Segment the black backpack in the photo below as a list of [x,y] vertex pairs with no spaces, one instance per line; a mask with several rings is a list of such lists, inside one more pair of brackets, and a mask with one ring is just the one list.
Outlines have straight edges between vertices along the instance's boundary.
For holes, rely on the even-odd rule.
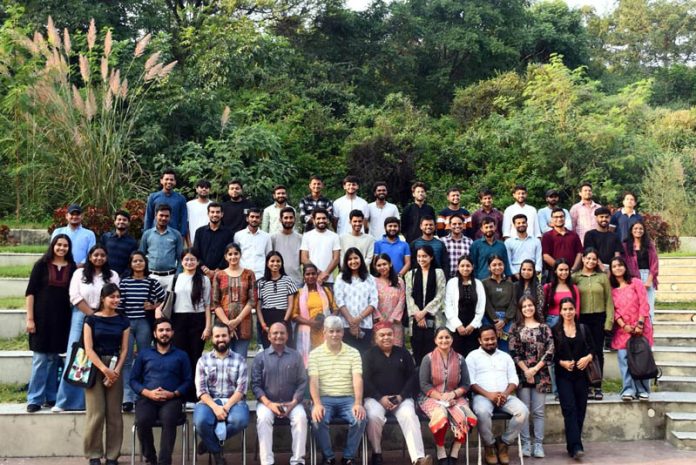
[[655,379],[661,377],[661,371],[656,365],[652,351],[648,341],[644,336],[634,336],[629,338],[626,348],[627,349],[628,369],[632,378],[640,380]]

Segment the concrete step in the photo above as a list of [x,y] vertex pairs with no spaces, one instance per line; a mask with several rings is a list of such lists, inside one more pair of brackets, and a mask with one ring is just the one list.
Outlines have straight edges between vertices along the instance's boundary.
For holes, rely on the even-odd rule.
[[655,316],[656,322],[696,322],[696,310],[673,309],[655,309]]
[[24,296],[28,282],[28,278],[0,278],[0,297],[7,297]]
[[686,450],[696,450],[696,432],[670,431],[667,436],[667,440],[675,447],[679,449]]
[[658,386],[661,391],[692,392],[696,392],[696,377],[688,376],[663,376],[658,381]]
[[656,293],[656,302],[670,302],[674,303],[685,302],[692,302],[696,301],[696,292],[686,291],[662,291],[658,290]]
[[694,281],[693,277],[689,276],[690,279],[683,281],[675,282],[671,282],[667,280],[660,280],[660,292],[696,292],[696,281]]
[[670,347],[656,344],[653,348],[653,353],[657,363],[678,361],[679,362],[691,362],[696,363],[696,347]]
[[[677,272],[676,271],[674,275],[670,274],[663,276],[662,271],[660,271],[659,280],[660,287],[665,284],[678,283],[683,283],[694,282],[694,278],[696,275],[691,273]],[[670,271],[675,271],[674,269]]]
[[30,265],[32,265],[36,262],[41,258],[42,254],[26,253],[0,253],[0,266]]
[[677,431],[688,432],[686,431],[696,432],[696,413],[690,412],[666,412],[666,429],[669,431]]
[[692,362],[658,362],[658,366],[662,371],[663,376],[681,376],[696,377],[696,363]]
[[659,257],[660,273],[662,272],[662,267],[666,268],[688,266],[696,266],[696,255],[691,257],[671,257],[667,258],[663,257]]
[[31,375],[31,370],[33,351],[0,351],[0,383],[28,383]]
[[678,347],[696,347],[696,337],[691,333],[686,332],[674,333],[656,333],[654,335],[654,341],[655,345]]
[[692,321],[656,321],[653,326],[655,335],[668,335],[680,333],[683,334],[691,334],[696,338],[696,322]]
[[0,339],[8,339],[13,338],[25,332],[26,322],[25,318],[26,316],[26,311],[22,309],[12,310],[0,309]]

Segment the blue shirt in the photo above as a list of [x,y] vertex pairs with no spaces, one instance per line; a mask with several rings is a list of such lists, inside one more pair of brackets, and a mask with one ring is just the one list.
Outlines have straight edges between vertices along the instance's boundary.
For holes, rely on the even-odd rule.
[[629,235],[630,229],[636,222],[643,220],[642,216],[634,211],[633,215],[629,216],[623,213],[623,208],[619,208],[612,216],[610,220],[610,225],[614,226],[616,234],[622,243]]
[[[551,218],[552,209],[547,206],[538,210],[537,217],[540,230],[542,234],[552,229],[549,225]],[[565,226],[567,230],[572,230],[572,220],[569,212],[567,209],[563,209],[565,216]]]
[[88,252],[96,243],[96,235],[90,230],[85,228],[80,225],[77,229],[73,229],[69,226],[58,228],[54,230],[51,236],[51,240],[59,234],[65,234],[70,238],[72,246],[71,249],[74,261],[77,265],[85,263],[87,259]]
[[542,258],[542,247],[541,242],[538,238],[527,235],[525,239],[522,239],[517,236],[511,237],[505,240],[504,244],[509,257],[509,263],[513,273],[518,273],[522,262],[528,258],[535,262],[535,269],[537,273],[541,272],[543,263]]
[[163,354],[151,347],[140,350],[132,368],[129,382],[132,389],[140,395],[144,389],[152,390],[160,387],[171,392],[177,392],[183,396],[193,387],[193,381],[191,368],[187,353],[171,345],[169,350]]
[[397,237],[395,242],[390,242],[385,234],[382,239],[374,243],[374,254],[375,256],[380,253],[386,253],[391,259],[393,268],[397,274],[402,269],[404,265],[404,258],[411,255],[409,246],[406,242],[402,241]]
[[172,192],[168,194],[162,190],[149,195],[147,202],[146,212],[144,224],[144,231],[154,227],[154,219],[157,205],[162,204],[168,204],[171,208],[171,216],[169,226],[177,230],[183,236],[187,235],[188,229],[187,202],[184,196],[177,192]]
[[503,260],[505,268],[504,272],[507,277],[513,274],[510,268],[509,259],[505,245],[502,241],[496,240],[491,246],[483,237],[473,242],[470,251],[470,257],[474,265],[474,274],[476,279],[482,280],[488,278],[490,274],[488,263],[488,258],[492,255],[499,255]]
[[145,231],[141,239],[140,249],[148,258],[150,271],[157,271],[162,272],[176,269],[183,250],[183,240],[181,234],[176,230],[168,226],[165,232],[161,233],[155,228],[149,229]]
[[302,357],[296,350],[286,347],[279,355],[275,350],[271,346],[255,356],[252,367],[251,384],[254,395],[259,399],[264,396],[273,402],[289,402],[295,399],[299,404],[303,399],[307,384],[307,374]]
[[102,235],[101,242],[106,248],[110,268],[115,271],[121,276],[128,267],[128,263],[130,255],[133,251],[137,250],[138,246],[137,241],[127,233],[122,236],[118,236],[115,232],[108,232]]
[[124,316],[120,314],[110,317],[105,317],[99,312],[86,317],[85,322],[92,330],[92,340],[93,350],[100,356],[119,355],[123,340],[123,333],[130,328],[130,321]]

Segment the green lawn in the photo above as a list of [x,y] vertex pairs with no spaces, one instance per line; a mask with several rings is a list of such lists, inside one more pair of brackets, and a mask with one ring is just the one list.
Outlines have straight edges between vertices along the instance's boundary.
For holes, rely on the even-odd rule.
[[0,277],[5,278],[28,278],[31,272],[33,265],[10,265],[8,266],[0,266]]
[[12,229],[48,229],[52,222],[52,218],[47,218],[42,221],[30,220],[32,221],[22,220],[23,219],[18,220],[13,217],[8,217],[0,219],[0,224],[6,225]]
[[29,350],[28,336],[25,334],[23,334],[11,339],[0,339],[0,351],[24,351]]
[[0,384],[0,403],[22,403],[26,402],[27,388],[27,384]]
[[25,309],[25,297],[0,297],[0,309]]
[[669,258],[690,257],[696,257],[696,252],[690,251],[676,251],[674,252],[660,253],[659,256],[661,258]]
[[693,301],[689,302],[656,302],[655,307],[656,309],[667,310],[673,310],[678,309],[691,310],[696,309],[696,302]]
[[47,245],[23,245],[18,245],[0,246],[0,253],[39,253],[43,254],[47,249]]

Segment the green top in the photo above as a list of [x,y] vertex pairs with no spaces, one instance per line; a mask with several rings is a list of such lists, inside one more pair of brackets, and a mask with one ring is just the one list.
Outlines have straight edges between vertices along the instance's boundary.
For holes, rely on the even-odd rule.
[[572,275],[573,282],[576,284],[580,294],[580,315],[606,312],[605,330],[609,331],[613,328],[614,312],[614,306],[611,294],[611,286],[606,273],[596,271],[589,275],[585,275],[580,271]]

